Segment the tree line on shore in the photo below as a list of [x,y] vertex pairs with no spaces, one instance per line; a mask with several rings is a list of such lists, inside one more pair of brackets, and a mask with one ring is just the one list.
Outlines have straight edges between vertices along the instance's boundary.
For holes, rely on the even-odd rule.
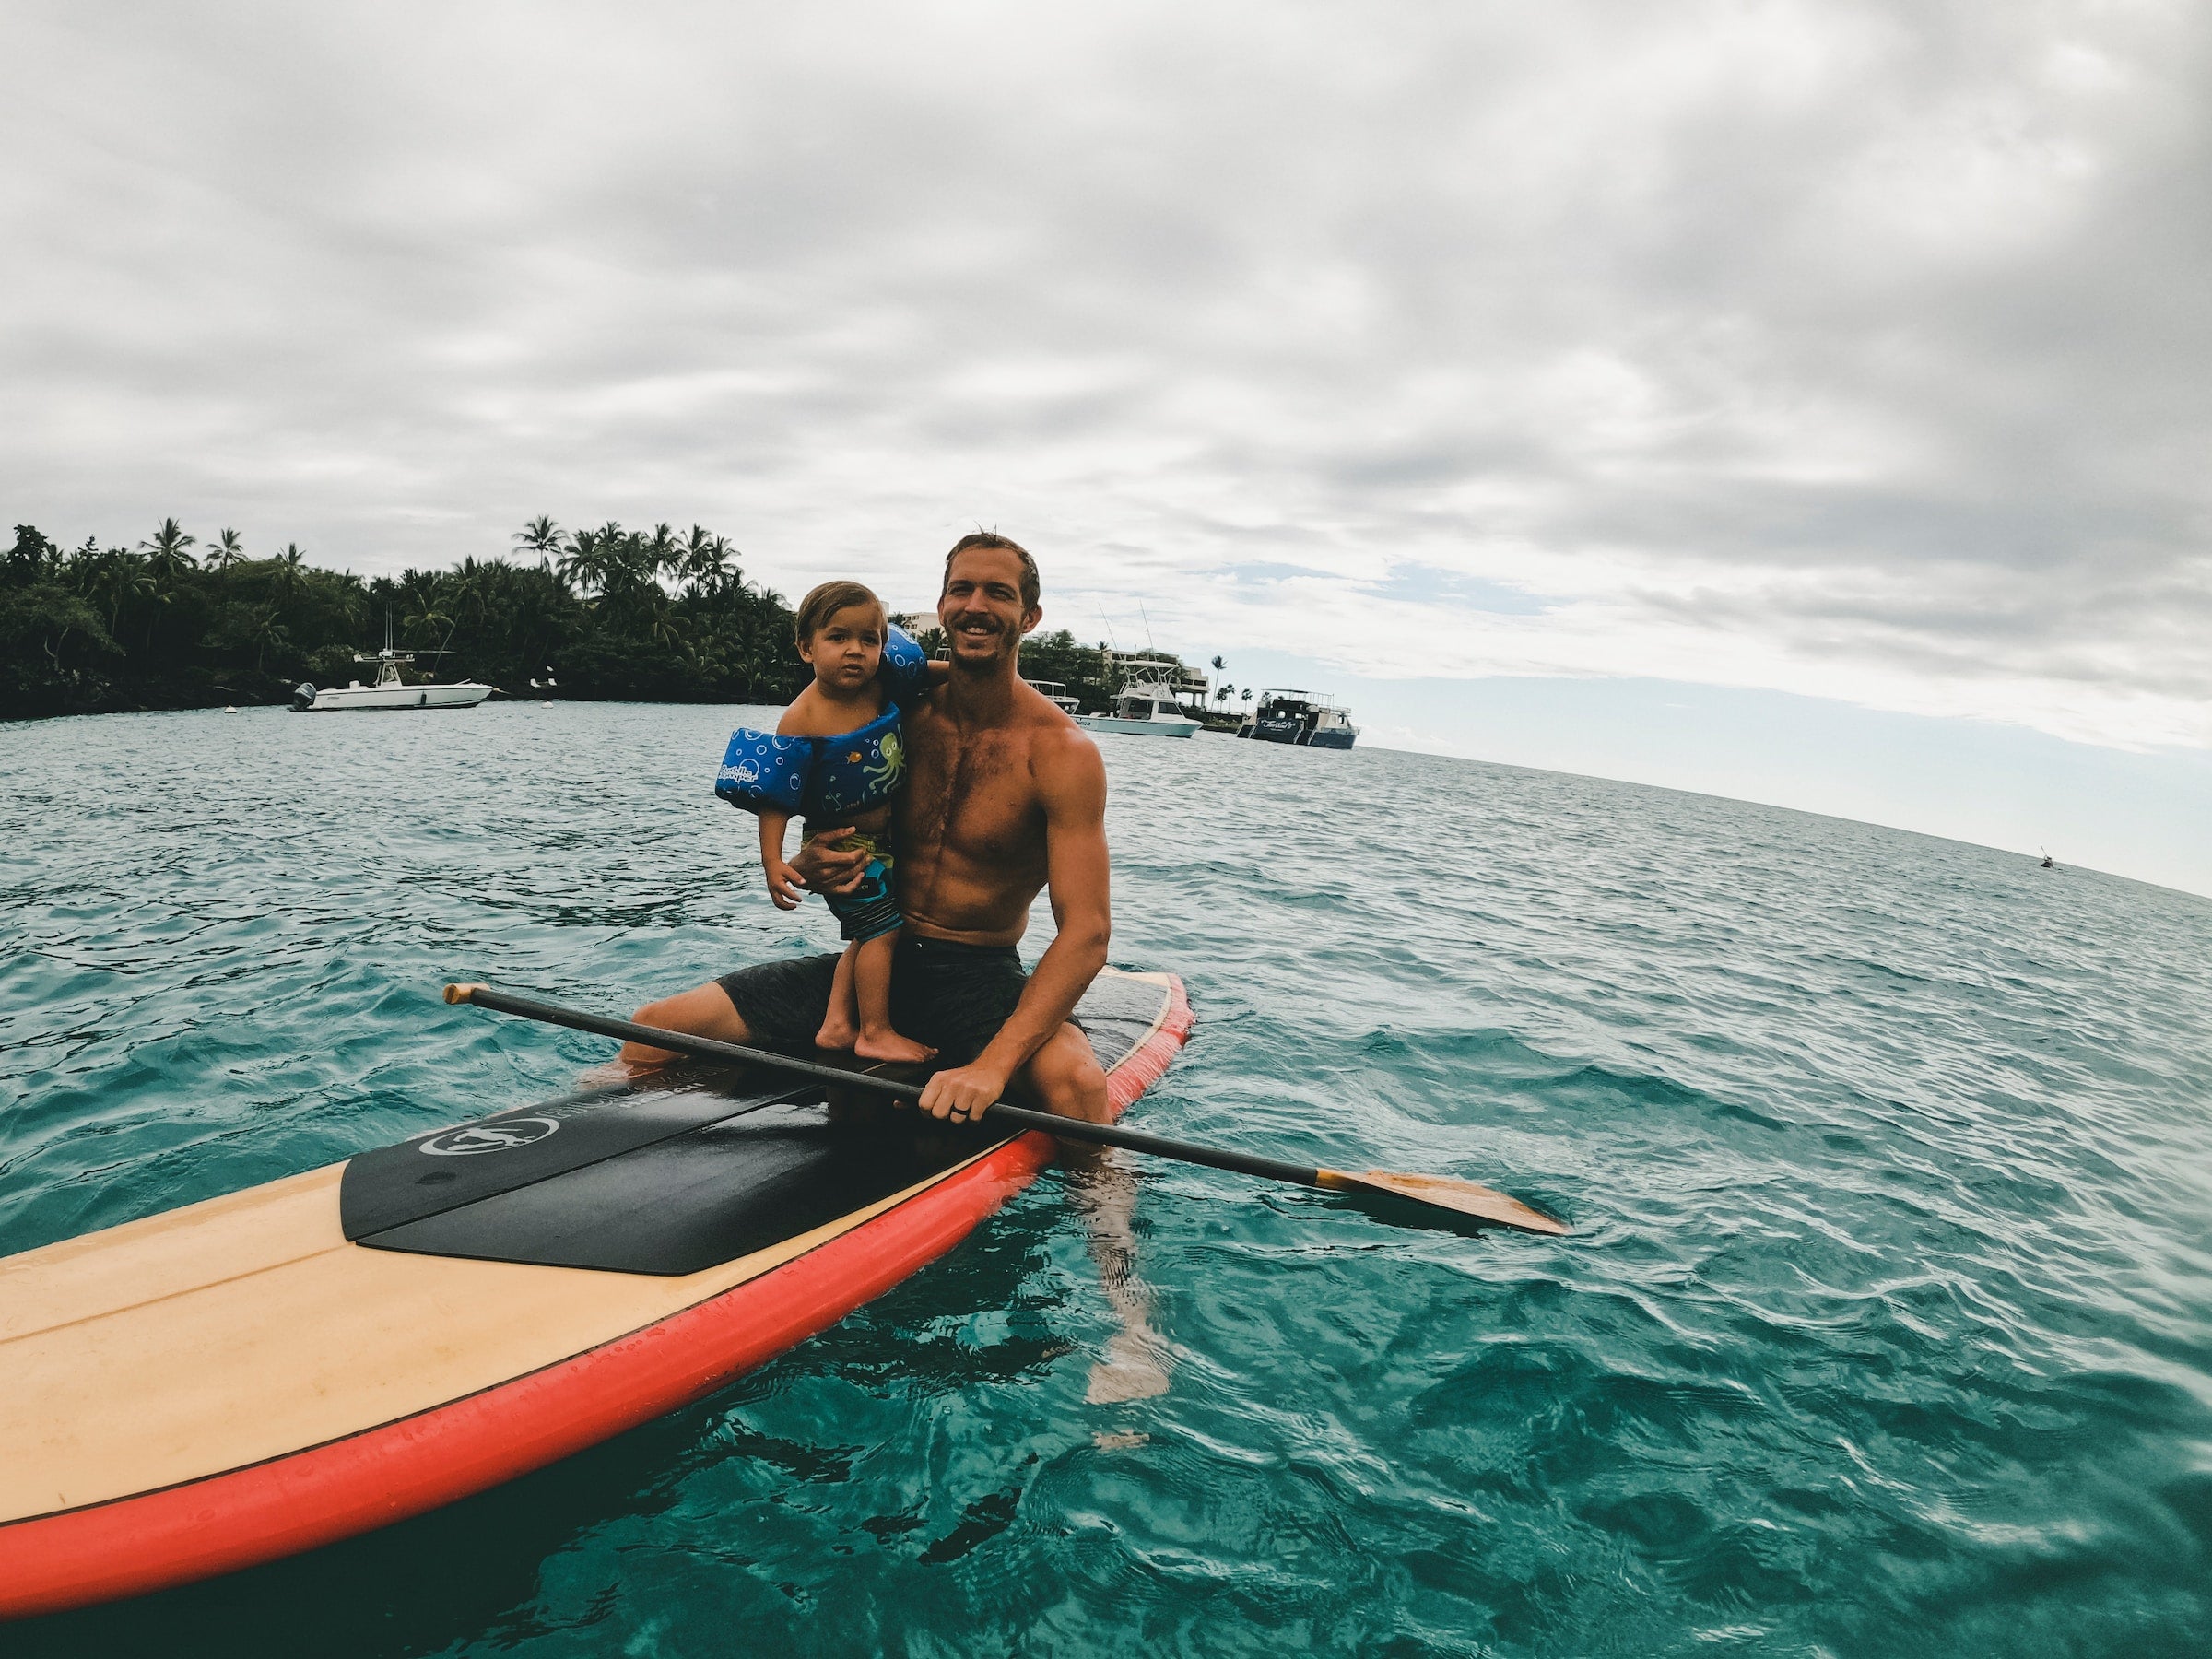
[[[251,557],[234,529],[202,543],[170,518],[135,547],[57,546],[34,526],[19,524],[0,565],[0,718],[286,702],[298,681],[337,686],[364,674],[354,653],[382,645],[388,618],[395,644],[418,654],[416,679],[473,678],[514,694],[629,700],[784,703],[808,678],[792,645],[793,609],[779,594],[746,580],[730,542],[705,528],[630,530],[615,522],[571,532],[541,515],[514,534],[515,556],[464,559],[454,568],[367,579],[314,566],[295,543],[272,557]],[[1021,669],[1028,678],[1063,682],[1086,709],[1104,708],[1113,696],[1108,654],[1061,630],[1025,641]]]
[[314,566],[295,544],[272,557],[253,558],[230,529],[203,546],[171,518],[135,547],[100,547],[94,538],[65,551],[31,525],[17,525],[14,545],[0,560],[0,717],[282,702],[297,681],[340,685],[361,675],[354,653],[382,645],[388,618],[395,642],[441,679],[472,677],[516,694],[548,677],[571,698],[782,702],[805,682],[790,641],[793,610],[779,594],[746,580],[727,540],[698,525],[681,535],[664,524],[645,533],[613,524],[569,532],[541,516],[514,535],[520,558],[464,559],[455,568],[368,579]]

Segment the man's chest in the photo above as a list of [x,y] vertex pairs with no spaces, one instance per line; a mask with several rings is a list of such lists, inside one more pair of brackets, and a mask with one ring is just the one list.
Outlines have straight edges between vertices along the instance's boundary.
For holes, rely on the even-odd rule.
[[994,733],[959,735],[932,725],[915,728],[909,741],[907,788],[900,801],[902,839],[915,855],[944,850],[970,859],[997,863],[1020,860],[1042,851],[1044,814],[1030,774],[1026,745],[1012,735]]

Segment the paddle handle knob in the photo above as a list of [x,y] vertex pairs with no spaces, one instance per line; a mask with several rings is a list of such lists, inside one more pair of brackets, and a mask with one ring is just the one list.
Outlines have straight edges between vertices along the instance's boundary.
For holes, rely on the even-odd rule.
[[471,1002],[476,993],[488,988],[481,983],[451,982],[445,985],[442,993],[444,1002],[450,1006]]

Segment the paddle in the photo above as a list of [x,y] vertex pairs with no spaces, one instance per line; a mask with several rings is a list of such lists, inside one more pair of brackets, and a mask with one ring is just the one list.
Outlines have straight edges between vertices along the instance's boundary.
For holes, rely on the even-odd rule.
[[[1556,1235],[1569,1232],[1567,1224],[1490,1188],[1456,1178],[1382,1171],[1347,1172],[1187,1143],[1122,1128],[999,1103],[986,1108],[981,1122],[1008,1131],[1035,1131],[1317,1189],[1387,1197],[1523,1231]],[[755,1048],[594,1015],[471,983],[448,983],[443,999],[699,1057],[771,1067],[845,1087],[870,1090],[912,1103],[922,1098],[922,1087]]]

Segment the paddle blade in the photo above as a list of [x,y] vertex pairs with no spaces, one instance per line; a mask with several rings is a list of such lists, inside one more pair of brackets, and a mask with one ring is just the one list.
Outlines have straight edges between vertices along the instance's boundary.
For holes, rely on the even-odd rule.
[[1450,1211],[1471,1218],[1533,1233],[1562,1236],[1571,1230],[1566,1224],[1504,1194],[1472,1182],[1431,1175],[1371,1171],[1353,1173],[1321,1169],[1317,1173],[1319,1186],[1347,1192],[1373,1192]]

